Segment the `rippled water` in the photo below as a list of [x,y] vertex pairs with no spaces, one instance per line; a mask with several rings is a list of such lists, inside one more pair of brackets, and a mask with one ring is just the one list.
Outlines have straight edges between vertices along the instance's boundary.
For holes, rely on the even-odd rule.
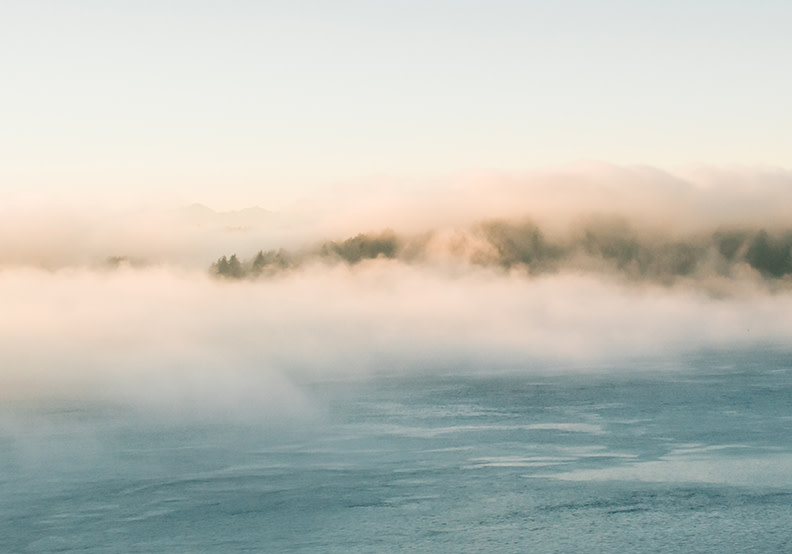
[[792,356],[758,352],[693,357],[681,362],[578,372],[527,370],[510,374],[416,375],[304,384],[317,410],[312,419],[291,424],[254,419],[163,418],[105,404],[67,403],[3,406],[0,434],[0,552],[454,552],[792,552]]

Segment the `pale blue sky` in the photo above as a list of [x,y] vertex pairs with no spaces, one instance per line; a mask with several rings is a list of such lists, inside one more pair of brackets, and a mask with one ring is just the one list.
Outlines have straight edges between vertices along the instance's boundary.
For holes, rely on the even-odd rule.
[[380,174],[419,178],[476,168],[515,170],[587,159],[668,166],[692,163],[792,165],[792,75],[792,2],[786,1],[431,1],[167,1],[62,1],[4,0],[0,5],[0,186],[6,191],[37,191],[41,194],[88,193],[122,197],[159,191],[191,201],[274,204],[332,183]]

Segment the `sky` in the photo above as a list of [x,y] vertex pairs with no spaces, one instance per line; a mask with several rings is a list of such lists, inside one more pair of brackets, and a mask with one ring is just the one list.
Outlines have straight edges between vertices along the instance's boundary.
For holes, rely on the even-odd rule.
[[354,1],[226,1],[6,0],[0,4],[0,60],[4,84],[0,89],[0,200],[33,199],[118,202],[162,200],[178,204],[200,202],[221,210],[257,205],[276,209],[345,183],[365,183],[384,178],[421,181],[484,169],[516,171],[594,160],[671,168],[692,166],[792,167],[791,75],[787,68],[792,45],[792,4],[785,1],[489,1],[450,0]]

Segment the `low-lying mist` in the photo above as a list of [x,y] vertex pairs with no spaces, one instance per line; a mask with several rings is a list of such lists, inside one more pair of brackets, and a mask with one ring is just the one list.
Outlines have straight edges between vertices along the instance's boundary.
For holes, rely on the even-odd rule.
[[4,399],[61,396],[113,400],[149,410],[284,413],[307,405],[298,384],[310,381],[385,373],[544,371],[628,368],[631,360],[662,358],[667,362],[688,351],[761,346],[787,347],[792,339],[792,294],[769,294],[756,287],[720,300],[700,291],[656,286],[626,287],[588,275],[565,273],[528,278],[521,274],[476,267],[456,275],[378,258],[353,266],[314,265],[263,281],[220,281],[204,273],[165,268],[129,269],[100,273],[85,269],[52,272],[28,269],[0,271],[0,293],[5,300],[0,322],[0,349],[3,359],[0,386]]
[[315,408],[305,383],[379,374],[638,370],[642,367],[681,367],[684,354],[712,349],[776,348],[788,351],[792,342],[792,218],[792,180],[787,172],[716,175],[715,183],[694,183],[656,170],[607,167],[562,175],[488,180],[479,176],[455,187],[445,184],[425,193],[349,195],[320,209],[310,202],[278,215],[261,209],[221,213],[199,206],[169,210],[67,212],[21,205],[5,206],[0,232],[0,402],[58,399],[119,403],[147,412],[220,416],[253,414],[271,420],[308,414]]

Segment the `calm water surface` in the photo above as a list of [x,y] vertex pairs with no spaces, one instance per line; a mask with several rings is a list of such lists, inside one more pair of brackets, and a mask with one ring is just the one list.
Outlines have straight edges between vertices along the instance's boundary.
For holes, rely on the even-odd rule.
[[4,405],[0,430],[0,552],[172,553],[233,552],[686,552],[792,552],[792,356],[757,352],[692,357],[673,366],[549,374],[538,369],[507,375],[404,376],[305,384],[305,390],[320,415],[297,424],[271,424],[264,418],[162,418],[112,406],[68,401],[35,406]]

